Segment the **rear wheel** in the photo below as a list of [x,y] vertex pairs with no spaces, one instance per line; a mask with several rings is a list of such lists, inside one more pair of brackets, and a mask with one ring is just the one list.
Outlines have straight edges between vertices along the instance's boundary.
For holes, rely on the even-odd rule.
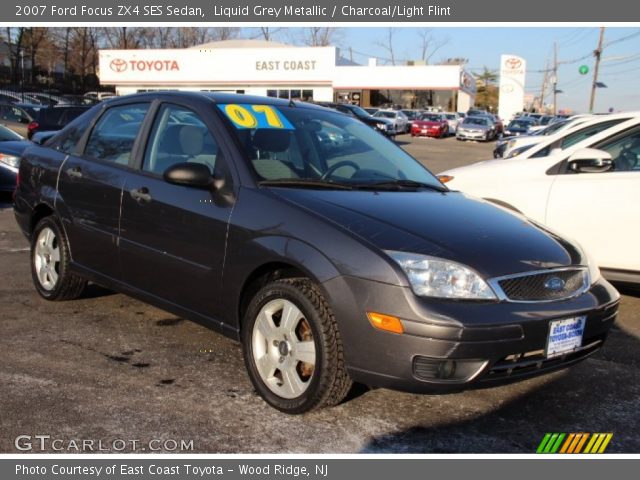
[[285,413],[298,414],[319,408],[338,404],[344,399],[352,384],[344,364],[342,344],[334,316],[319,290],[312,282],[306,279],[288,279],[270,282],[258,292],[251,301],[244,319],[242,337],[245,363],[253,385],[266,402]]
[[85,289],[87,282],[69,271],[70,253],[68,241],[63,231],[55,217],[46,217],[38,222],[32,236],[31,253],[31,268],[33,281],[37,291],[44,298],[48,300],[68,300],[78,298]]

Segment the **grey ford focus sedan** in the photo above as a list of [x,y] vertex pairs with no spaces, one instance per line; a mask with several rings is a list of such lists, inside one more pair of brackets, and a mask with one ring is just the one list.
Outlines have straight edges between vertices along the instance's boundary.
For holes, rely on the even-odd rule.
[[247,370],[255,388],[270,405],[290,414],[341,403],[354,383],[416,392],[433,393],[484,387],[537,375],[573,364],[600,349],[616,316],[619,296],[580,246],[511,211],[448,189],[423,166],[382,134],[341,113],[304,103],[240,95],[175,92],[156,92],[111,99],[92,108],[42,145],[28,147],[21,162],[15,201],[15,217],[31,244],[31,270],[36,291],[47,300],[69,300],[79,297],[88,282],[95,282],[194,321],[242,342]]

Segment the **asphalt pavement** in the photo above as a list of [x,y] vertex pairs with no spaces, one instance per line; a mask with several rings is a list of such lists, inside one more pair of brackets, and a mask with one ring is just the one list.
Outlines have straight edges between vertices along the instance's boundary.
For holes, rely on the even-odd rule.
[[[286,416],[267,406],[254,391],[245,372],[239,345],[205,328],[129,298],[95,286],[80,300],[52,304],[40,298],[32,286],[27,242],[18,231],[8,200],[0,204],[0,408],[0,453],[58,451],[147,451],[254,453],[474,453],[533,453],[546,432],[613,432],[608,453],[640,453],[640,424],[638,412],[640,393],[640,293],[624,289],[619,318],[603,351],[570,369],[507,386],[447,395],[415,395],[383,390],[355,389],[350,398],[339,406],[300,416]],[[398,142],[435,172],[491,157],[492,144],[463,143],[453,140],[413,139],[405,135]]]

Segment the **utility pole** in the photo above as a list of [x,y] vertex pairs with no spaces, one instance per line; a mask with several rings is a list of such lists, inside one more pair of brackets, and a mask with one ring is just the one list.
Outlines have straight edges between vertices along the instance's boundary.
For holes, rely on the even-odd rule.
[[603,47],[603,42],[605,27],[600,27],[600,31],[598,44],[597,48],[594,52],[595,59],[594,74],[591,92],[589,107],[589,112],[593,113],[598,74],[599,70],[599,66]]
[[548,59],[545,65],[545,66],[543,79],[540,96],[539,103],[539,112],[540,114],[542,110],[544,105],[544,100],[548,75],[549,68],[549,63]]
[[557,54],[557,42],[554,42],[554,55],[553,74],[552,81],[551,81],[553,89],[553,115],[556,115],[557,109],[557,85],[558,81],[557,74],[558,67]]

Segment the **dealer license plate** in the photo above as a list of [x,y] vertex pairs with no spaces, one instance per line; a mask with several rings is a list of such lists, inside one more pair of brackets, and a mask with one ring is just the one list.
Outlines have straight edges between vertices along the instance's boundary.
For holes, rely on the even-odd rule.
[[547,342],[546,355],[548,358],[560,355],[574,350],[582,346],[582,341],[586,320],[586,316],[570,318],[550,322],[549,334]]

